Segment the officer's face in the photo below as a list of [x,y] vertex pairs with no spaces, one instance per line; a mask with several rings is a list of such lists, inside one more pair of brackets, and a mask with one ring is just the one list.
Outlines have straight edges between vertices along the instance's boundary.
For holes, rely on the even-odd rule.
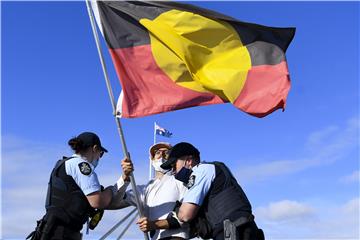
[[177,159],[175,166],[175,173],[178,173],[181,169],[183,167],[189,168],[190,166],[189,160],[189,156],[184,156],[182,157]]
[[93,147],[94,159],[98,160],[103,156],[104,152],[102,149],[101,149],[96,145]]

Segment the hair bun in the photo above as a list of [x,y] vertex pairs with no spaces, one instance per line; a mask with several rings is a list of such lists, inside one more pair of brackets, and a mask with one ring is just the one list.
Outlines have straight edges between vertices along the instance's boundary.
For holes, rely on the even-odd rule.
[[68,141],[68,145],[72,148],[71,149],[75,151],[75,153],[76,153],[83,149],[84,148],[83,143],[83,141],[76,137],[73,138]]

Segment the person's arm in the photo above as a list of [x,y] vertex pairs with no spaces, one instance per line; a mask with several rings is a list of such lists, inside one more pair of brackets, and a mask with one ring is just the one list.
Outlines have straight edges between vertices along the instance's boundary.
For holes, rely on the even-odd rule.
[[215,170],[215,166],[212,164],[201,164],[196,168],[190,178],[192,178],[192,185],[187,185],[189,189],[185,194],[177,216],[181,222],[188,222],[195,218],[201,205],[202,205],[204,200],[210,189],[216,174]]
[[177,215],[179,220],[182,222],[188,222],[196,217],[197,213],[198,213],[199,207],[198,205],[191,203],[185,202],[181,204],[178,215]]
[[[169,213],[166,219],[152,221],[145,217],[140,218],[137,222],[141,231],[146,232],[158,229],[176,229],[182,227],[185,222],[185,221],[180,220],[176,212],[174,211]],[[193,210],[197,212],[199,207],[194,208],[193,206],[186,206],[186,209],[190,211]],[[193,216],[194,217],[196,216],[196,212]],[[190,218],[188,221],[191,220]]]
[[116,194],[113,195],[110,203],[109,206],[106,207],[106,209],[111,210],[115,210],[125,208],[134,205],[132,199],[132,191],[130,190],[125,191],[129,184],[129,182],[125,182],[122,178],[118,181],[117,186],[119,189]]
[[98,209],[105,209],[110,203],[112,199],[113,193],[111,189],[108,188],[101,192],[99,190],[98,192],[94,192],[86,196],[91,207]]
[[128,159],[124,158],[121,163],[123,173],[119,180],[118,180],[114,186],[110,186],[108,187],[103,191],[98,191],[87,195],[87,200],[88,198],[89,203],[93,208],[102,209],[109,208],[114,209],[111,203],[112,203],[113,198],[122,199],[123,199],[126,189],[129,183],[130,179],[129,177],[133,170],[133,166],[132,162]]
[[158,229],[169,229],[169,224],[167,220],[166,219],[160,220],[158,220],[152,221],[145,217],[141,217],[137,222],[141,231],[146,232]]

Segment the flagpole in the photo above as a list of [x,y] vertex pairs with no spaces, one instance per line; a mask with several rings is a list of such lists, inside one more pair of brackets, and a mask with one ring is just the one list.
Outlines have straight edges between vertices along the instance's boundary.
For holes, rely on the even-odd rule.
[[[131,158],[130,157],[126,144],[121,124],[120,119],[116,117],[116,107],[114,97],[109,79],[104,59],[98,36],[96,27],[93,13],[92,13],[90,5],[89,0],[85,0],[86,2],[88,12],[90,19],[91,24],[93,33],[95,39],[98,52],[103,72],[105,79],[108,92],[110,99],[112,105],[113,113],[117,127],[120,138],[122,144],[122,148],[125,155],[129,160]],[[140,204],[140,200],[136,187],[135,179],[133,173],[131,173],[130,176],[130,182],[132,186],[132,190],[133,190],[136,202],[137,209],[139,214],[139,216],[143,217],[144,216],[143,209],[142,209]],[[148,240],[149,238],[147,233],[144,233],[144,239]]]
[[[153,174],[152,166],[152,162],[150,161],[152,161],[150,158],[149,163],[149,180],[153,179],[152,178],[152,172]],[[154,122],[154,136],[153,140],[154,138],[153,142],[154,146],[156,143],[156,129],[155,125],[156,127],[156,122]]]
[[154,122],[154,146],[156,143],[156,122]]

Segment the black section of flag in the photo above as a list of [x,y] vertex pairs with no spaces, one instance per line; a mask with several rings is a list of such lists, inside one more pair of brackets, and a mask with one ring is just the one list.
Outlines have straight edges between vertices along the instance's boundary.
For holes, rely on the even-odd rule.
[[114,49],[131,47],[148,44],[150,43],[149,32],[138,21],[143,18],[153,19],[163,12],[168,10],[166,9],[156,7],[144,2],[127,2],[123,1],[107,2],[98,1],[98,7],[105,38],[110,48]]
[[269,27],[261,25],[251,23],[243,22],[229,16],[210,10],[188,4],[173,2],[166,2],[163,1],[159,2],[151,2],[151,4],[161,7],[164,7],[169,9],[174,9],[196,13],[203,16],[213,19],[223,20],[231,24],[238,33],[244,46],[256,41],[262,41],[275,44],[281,48],[285,52],[293,38],[295,34],[295,28],[283,28]]
[[256,41],[260,41],[274,44],[278,46],[285,53],[295,34],[295,28],[280,28],[268,27],[260,25],[237,21],[235,22],[229,22],[238,33],[243,44],[243,45],[247,45]]
[[256,41],[261,41],[275,44],[279,47],[285,52],[293,38],[295,34],[295,28],[283,28],[269,27],[261,25],[251,23],[243,22],[229,16],[210,10],[199,7],[193,5],[174,2],[150,2],[154,5],[171,9],[174,9],[191,12],[204,16],[208,18],[222,20],[227,22],[231,24],[238,33],[244,46]]
[[148,44],[150,43],[149,34],[147,30],[139,23],[139,19],[146,18],[152,20],[164,12],[174,9],[191,12],[213,19],[218,20],[226,21],[233,26],[238,33],[243,44],[247,45],[256,41],[262,41],[275,44],[285,52],[295,34],[295,28],[282,28],[268,27],[256,24],[248,23],[239,21],[231,17],[212,11],[188,4],[173,2],[161,2],[123,1],[114,1],[106,2],[99,1],[98,6],[106,40],[111,49],[131,47]]

